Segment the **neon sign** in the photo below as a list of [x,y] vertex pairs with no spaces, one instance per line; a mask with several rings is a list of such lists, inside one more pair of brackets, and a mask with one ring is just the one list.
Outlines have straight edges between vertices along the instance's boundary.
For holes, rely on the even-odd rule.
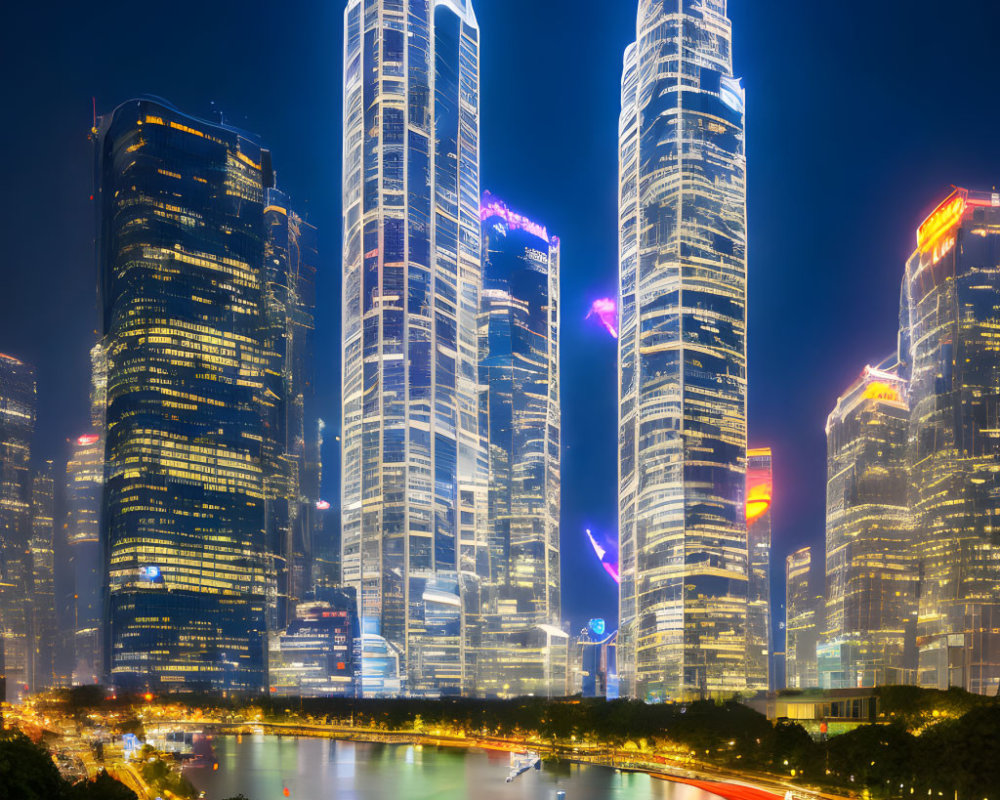
[[522,230],[547,242],[549,238],[545,227],[534,222],[524,216],[511,211],[503,201],[486,192],[484,195],[480,212],[482,222],[492,218],[499,218],[503,220],[510,230]]
[[619,339],[617,302],[611,298],[600,298],[593,302],[586,318],[589,319],[596,319],[614,339]]
[[968,195],[965,189],[956,189],[927,219],[920,227],[917,232],[918,249],[923,253],[930,251],[939,240],[961,222],[968,205]]

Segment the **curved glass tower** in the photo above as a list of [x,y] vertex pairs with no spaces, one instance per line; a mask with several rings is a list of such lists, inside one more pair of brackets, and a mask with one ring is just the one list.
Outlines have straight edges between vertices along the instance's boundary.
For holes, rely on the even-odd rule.
[[619,513],[621,566],[619,664],[623,694],[653,700],[732,693],[746,688],[748,553],[745,511],[746,427],[746,206],[743,91],[732,70],[731,29],[724,0],[639,0],[636,41],[625,53],[619,133],[620,187]]
[[977,693],[996,695],[1000,686],[1000,409],[1000,360],[997,356],[997,329],[1000,318],[1000,193],[970,191],[960,188],[947,197],[917,231],[917,248],[908,262],[903,285],[901,358],[910,371],[910,503],[917,535],[913,544],[921,575],[918,633],[920,685],[944,689],[955,685]]
[[162,102],[133,99],[102,119],[96,134],[100,215],[99,245],[104,339],[107,355],[106,472],[104,503],[110,622],[106,670],[116,686],[254,692],[265,686],[265,505],[262,460],[265,355],[261,341],[263,315],[264,187],[270,180],[270,156],[253,137],[228,126],[191,117]]
[[433,695],[464,691],[474,648],[470,638],[479,609],[479,575],[486,574],[485,519],[486,460],[478,423],[477,322],[481,268],[479,194],[479,30],[470,0],[349,0],[345,13],[343,199],[342,549],[344,582],[357,589],[362,629],[370,636],[380,636],[400,654],[406,693]]
[[[483,281],[479,330],[479,375],[483,394],[481,426],[489,451],[489,575],[484,592],[485,625],[477,691],[487,695],[564,695],[565,679],[553,681],[549,632],[540,627],[561,625],[559,542],[560,491],[559,298],[559,240],[540,225],[510,210],[502,201],[488,193],[483,198]],[[533,651],[529,644],[534,639],[540,643]]]

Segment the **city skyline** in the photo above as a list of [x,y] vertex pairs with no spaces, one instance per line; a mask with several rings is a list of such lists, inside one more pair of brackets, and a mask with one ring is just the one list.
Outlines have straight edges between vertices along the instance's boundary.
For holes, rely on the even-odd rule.
[[[775,448],[781,457],[777,457],[778,469],[775,482],[783,489],[779,494],[781,500],[775,509],[775,540],[782,549],[775,558],[775,563],[780,563],[781,557],[786,554],[786,548],[790,542],[790,534],[786,532],[793,526],[783,520],[794,519],[794,504],[805,502],[803,498],[807,495],[817,495],[816,482],[811,480],[808,487],[796,486],[794,482],[782,482],[782,470],[796,470],[796,464],[801,464],[801,459],[788,459],[783,457],[788,451],[787,447],[776,443]],[[867,331],[861,344],[853,355],[844,354],[838,358],[840,372],[836,381],[838,387],[833,392],[823,391],[820,405],[825,406],[824,413],[829,410],[829,405],[836,392],[846,385],[857,372],[857,365],[873,361],[878,358],[888,340],[883,339],[875,343],[876,336],[874,332]],[[598,517],[600,512],[592,512],[580,508],[584,502],[577,501],[566,505],[572,506],[565,516],[570,517],[569,521],[564,525],[564,540],[567,544],[564,550],[572,551],[575,543],[580,550],[586,545],[581,529],[571,517],[574,515]],[[61,456],[57,450],[62,448],[62,442],[82,430],[86,429],[82,419],[82,415],[78,413],[79,423],[73,425],[72,429],[59,430],[55,435],[47,432],[55,426],[47,425],[43,438],[48,437],[50,443],[37,449],[41,458]],[[614,590],[610,583],[599,566],[589,565],[589,558],[578,558],[571,552],[564,555],[564,560],[571,559],[569,563],[574,567],[576,572],[591,576],[594,583],[603,590],[606,588],[608,595],[613,595]],[[749,75],[748,84],[751,89],[748,101],[752,104],[754,100],[752,79],[754,68],[753,59],[744,54],[744,48],[754,48],[759,51],[759,44],[754,45],[754,34],[752,25],[744,25],[741,44],[736,49],[737,62],[745,65],[747,69],[738,69]],[[558,208],[559,204],[550,201],[545,203],[532,199],[530,195],[521,200],[522,195],[515,191],[504,191],[505,196],[516,197],[520,207],[536,209],[546,214],[561,215],[565,213]],[[947,180],[943,175],[949,171],[938,167],[939,174],[938,181],[932,189],[921,196],[919,200],[910,201],[911,205],[925,211],[930,210],[941,195],[942,180]],[[570,601],[567,606],[571,611],[574,621],[587,617],[594,611],[600,611],[606,615],[608,604],[602,600],[602,606],[599,610],[588,608],[583,601],[574,596],[574,587],[568,587]],[[579,423],[580,411],[573,411],[570,416],[570,429],[567,439],[567,446],[578,449],[586,447],[584,443],[585,438],[579,434],[581,427]],[[904,237],[894,237],[882,230],[878,236],[878,246],[883,248],[899,250],[905,248],[903,244]],[[582,327],[574,331],[568,327],[566,339],[571,341],[575,339],[588,342],[593,349],[603,346],[596,336],[591,340],[587,339],[587,332]],[[47,364],[58,363],[58,359],[54,362],[36,358],[32,358],[32,353],[17,349],[14,345],[10,345],[5,348],[14,352],[26,359],[38,362],[40,370],[51,372],[52,368]],[[899,281],[897,265],[898,259],[880,268],[880,272],[888,283]],[[581,318],[585,312],[585,306],[571,306],[566,310],[565,318],[567,325],[575,324],[574,313]],[[574,283],[570,284],[569,291],[571,297],[575,294],[577,298],[591,292],[591,285],[582,286]],[[965,167],[964,174],[954,176],[951,180],[964,182],[971,186],[979,186],[983,181],[968,177],[969,169]],[[912,230],[914,220],[921,218],[926,215],[919,212],[909,214],[909,218],[899,223],[901,229]],[[196,102],[189,106],[185,106],[186,110],[206,107],[203,90]],[[595,528],[602,528],[606,531],[610,526],[607,520],[590,519]],[[885,294],[880,292],[881,297],[878,302],[880,306],[892,306],[889,294]],[[589,502],[591,493],[583,492],[577,488],[571,496],[575,498],[584,498]],[[822,529],[813,524],[815,531],[810,537],[810,541],[818,541]],[[169,86],[149,87],[169,95],[174,96]],[[812,415],[810,425],[820,431],[821,427],[816,421],[823,415]],[[731,3],[734,15],[745,14],[736,3]],[[587,459],[595,465],[594,471],[600,471],[600,458]],[[758,292],[761,302],[766,304],[776,302]],[[751,401],[751,429],[754,429],[753,423],[754,407],[761,404]],[[578,477],[572,479],[571,483],[576,486],[586,485],[586,481],[580,481]],[[496,11],[477,8],[480,17]],[[783,434],[779,437],[766,437],[769,442],[777,438],[788,441],[788,434]],[[567,237],[567,230],[573,230],[563,227],[559,229],[565,239],[573,237]],[[566,390],[564,401],[568,404],[572,395]],[[751,185],[751,208],[753,208],[755,194]],[[757,441],[766,438],[752,433],[752,438]],[[182,88],[179,94],[194,94],[190,90],[186,90]],[[236,111],[236,103],[230,102],[231,113]],[[101,103],[102,108],[110,108],[113,103]],[[328,254],[325,258],[329,258],[330,247],[326,247],[322,250]],[[760,383],[762,379],[755,377],[751,384]],[[327,462],[332,464],[336,460],[328,455]],[[763,313],[755,311],[751,303],[751,315]],[[328,227],[328,218],[325,223],[320,223],[320,227],[324,228]],[[46,398],[51,397],[51,393],[42,393],[41,397]],[[580,544],[576,543],[572,537],[579,535]],[[491,32],[491,38],[496,38],[501,34]],[[886,199],[885,195],[878,195],[883,203]],[[86,98],[82,105],[89,105],[89,98]],[[751,245],[751,260],[753,260],[754,249]],[[44,399],[43,402],[51,404],[52,399]],[[816,434],[811,434],[813,443],[816,441]],[[952,172],[963,172],[962,168],[952,170]],[[608,270],[605,266],[602,270],[602,274],[606,274]],[[580,247],[579,243],[564,246]],[[630,9],[625,17],[635,13]],[[754,356],[751,351],[751,363],[754,363]],[[257,130],[261,125],[250,125]],[[785,272],[775,267],[774,272]],[[751,266],[751,277],[754,273],[753,265]],[[82,403],[77,400],[77,405],[82,408]],[[489,185],[488,177],[483,185]],[[73,370],[68,370],[65,374],[70,375]],[[613,355],[608,362],[613,364]],[[125,99],[123,95],[114,99]],[[738,23],[740,16],[734,16]],[[851,214],[859,213],[851,209]],[[82,371],[84,367],[79,367],[75,368]],[[819,394],[814,388],[812,392]],[[751,343],[751,348],[757,346]],[[500,31],[499,25],[495,30]],[[558,220],[554,220],[553,227]],[[767,132],[763,135],[772,135]],[[756,362],[761,362],[759,357]],[[85,120],[83,128],[87,124]],[[320,222],[313,217],[314,221]],[[571,464],[569,470],[573,469]]]

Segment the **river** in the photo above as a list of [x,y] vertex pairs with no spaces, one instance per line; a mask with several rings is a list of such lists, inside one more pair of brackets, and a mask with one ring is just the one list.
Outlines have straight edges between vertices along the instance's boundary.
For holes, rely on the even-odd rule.
[[567,800],[713,800],[719,799],[692,787],[651,778],[643,774],[621,773],[601,767],[546,763],[540,771],[530,771],[509,784],[505,783],[509,762],[508,754],[474,750],[357,743],[293,737],[247,736],[239,740],[234,737],[218,737],[212,742],[219,769],[187,769],[186,776],[212,800],[225,800],[242,792],[250,800],[462,800],[554,800],[557,791],[565,791]]

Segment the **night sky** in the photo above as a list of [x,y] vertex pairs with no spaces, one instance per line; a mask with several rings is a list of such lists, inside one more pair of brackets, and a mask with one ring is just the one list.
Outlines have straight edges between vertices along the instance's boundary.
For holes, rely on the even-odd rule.
[[[737,70],[748,90],[751,443],[775,448],[774,574],[782,575],[784,555],[799,546],[822,543],[825,494],[825,419],[843,388],[895,346],[900,278],[919,223],[954,184],[987,190],[1000,181],[1000,105],[997,101],[1000,4],[993,0],[730,0]],[[38,368],[40,400],[37,457],[65,460],[68,438],[86,430],[89,350],[97,320],[91,193],[92,96],[100,113],[137,94],[158,94],[195,116],[222,110],[229,122],[258,133],[273,152],[280,185],[321,233],[318,371],[324,415],[336,428],[338,416],[339,336],[341,27],[344,0],[173,0],[169,3],[101,2],[7,3],[0,32],[3,176],[0,182],[0,350],[33,362]],[[636,0],[475,0],[482,34],[482,185],[562,238],[563,548],[564,615],[578,629],[589,616],[616,617],[616,588],[588,550],[584,527],[614,535],[616,513],[615,343],[597,325],[583,321],[591,300],[616,292],[617,122],[623,48],[634,38]],[[330,464],[327,492],[334,501],[337,470]]]

